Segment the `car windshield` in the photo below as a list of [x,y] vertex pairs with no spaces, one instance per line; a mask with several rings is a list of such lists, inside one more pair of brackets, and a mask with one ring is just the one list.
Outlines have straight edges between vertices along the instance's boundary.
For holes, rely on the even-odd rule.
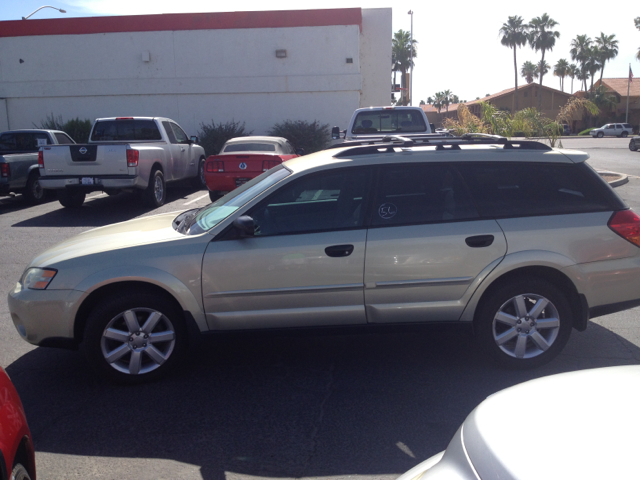
[[236,189],[209,205],[198,210],[194,210],[192,214],[188,215],[183,218],[176,218],[178,225],[175,227],[182,233],[189,235],[197,235],[205,232],[216,226],[223,220],[228,217],[239,208],[277,183],[281,180],[288,176],[292,172],[280,165],[267,171]]

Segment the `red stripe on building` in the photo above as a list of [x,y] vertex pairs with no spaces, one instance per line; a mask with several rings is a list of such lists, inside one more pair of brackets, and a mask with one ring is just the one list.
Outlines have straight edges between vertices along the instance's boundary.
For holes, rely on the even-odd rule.
[[239,12],[195,13],[151,15],[89,17],[45,19],[32,19],[0,22],[0,37],[12,37],[46,35],[72,35],[125,32],[174,31],[226,29],[262,28],[314,27],[344,25],[358,25],[362,31],[362,13],[360,8],[315,10]]

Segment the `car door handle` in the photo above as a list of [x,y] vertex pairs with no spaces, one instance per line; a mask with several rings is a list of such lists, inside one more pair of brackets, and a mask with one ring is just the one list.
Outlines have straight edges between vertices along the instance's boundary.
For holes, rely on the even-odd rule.
[[325,250],[326,255],[330,257],[344,257],[348,256],[352,253],[354,249],[354,245],[350,245],[338,245],[326,247]]
[[494,235],[479,235],[475,236],[472,236],[465,239],[466,244],[470,247],[475,248],[487,247],[493,244],[494,239]]

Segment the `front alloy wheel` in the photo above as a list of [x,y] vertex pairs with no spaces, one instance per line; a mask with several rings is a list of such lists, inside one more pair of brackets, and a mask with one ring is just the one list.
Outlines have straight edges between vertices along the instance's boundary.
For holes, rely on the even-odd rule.
[[110,296],[95,307],[88,316],[82,347],[87,357],[95,368],[111,380],[120,383],[135,384],[158,378],[164,375],[179,361],[186,343],[186,331],[181,311],[167,297],[149,293]]
[[137,375],[151,372],[162,366],[171,355],[175,347],[176,337],[175,331],[171,321],[160,312],[147,308],[134,308],[123,312],[112,319],[104,330],[101,341],[101,349],[103,357],[111,367],[120,372],[131,375]]

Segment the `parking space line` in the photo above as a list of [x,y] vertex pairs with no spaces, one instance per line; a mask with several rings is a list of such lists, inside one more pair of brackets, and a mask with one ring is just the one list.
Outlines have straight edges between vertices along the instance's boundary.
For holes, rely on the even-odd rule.
[[95,195],[93,195],[86,197],[89,199],[97,198],[102,196],[106,196],[107,194],[103,192],[101,192]]
[[191,200],[183,204],[184,206],[189,205],[196,202],[201,199],[209,196],[209,194],[208,193]]

